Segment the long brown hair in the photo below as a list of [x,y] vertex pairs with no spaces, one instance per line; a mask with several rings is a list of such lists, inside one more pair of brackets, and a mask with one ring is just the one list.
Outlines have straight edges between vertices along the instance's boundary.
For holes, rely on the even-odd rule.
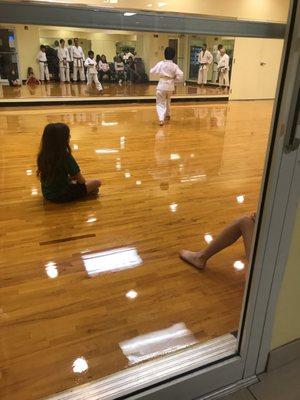
[[37,176],[43,181],[52,181],[55,177],[58,169],[62,167],[64,161],[71,152],[70,143],[70,130],[67,124],[61,123],[49,123],[44,129],[41,141],[40,148],[37,158]]

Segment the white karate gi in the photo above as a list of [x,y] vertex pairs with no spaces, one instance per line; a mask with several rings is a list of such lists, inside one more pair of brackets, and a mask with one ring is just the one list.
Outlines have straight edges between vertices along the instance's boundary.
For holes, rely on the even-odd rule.
[[70,82],[70,65],[69,67],[70,58],[68,48],[64,47],[60,47],[57,52],[58,60],[59,58],[60,78],[61,82],[66,82],[64,81]]
[[219,86],[224,86],[229,87],[229,57],[226,53],[222,56],[221,56],[218,64],[219,76]]
[[46,78],[46,81],[49,81],[50,79],[48,66],[46,54],[45,52],[39,51],[38,55],[37,56],[37,60],[39,64],[40,78],[40,80],[43,82]]
[[81,46],[75,47],[77,46],[73,46],[72,49],[72,55],[71,59],[73,62],[73,79],[76,83],[77,79],[78,71],[79,71],[81,81],[85,81],[84,66],[85,57],[82,49]]
[[158,74],[160,78],[157,88],[156,95],[156,105],[158,117],[160,122],[164,122],[166,117],[170,116],[170,111],[171,95],[175,88],[174,82],[183,80],[183,73],[180,69],[177,64],[170,60],[165,60],[157,63],[149,72],[153,74]]
[[207,82],[207,78],[208,64],[209,66],[212,62],[213,60],[213,56],[207,49],[204,53],[202,49],[198,56],[198,60],[200,64],[198,76],[198,84],[206,84]]
[[220,58],[221,55],[219,50],[216,50],[213,54],[213,73],[212,82],[216,83],[217,81],[218,83],[218,77],[219,73],[218,69],[218,65]]
[[87,84],[89,91],[92,87],[92,83],[95,82],[97,90],[100,91],[104,90],[101,84],[98,79],[98,74],[97,67],[96,69],[97,64],[95,60],[88,57],[85,61],[84,66],[87,67]]

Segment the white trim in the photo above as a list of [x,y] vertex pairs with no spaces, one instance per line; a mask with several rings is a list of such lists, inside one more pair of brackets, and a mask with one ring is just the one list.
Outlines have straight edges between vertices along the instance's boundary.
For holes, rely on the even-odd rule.
[[218,338],[209,341],[203,344],[189,348],[185,350],[172,355],[162,357],[124,370],[109,376],[78,387],[67,390],[61,393],[47,398],[49,400],[112,400],[117,398],[145,388],[148,386],[190,371],[194,369],[199,368],[235,354],[237,349],[237,340],[232,334],[227,334]]

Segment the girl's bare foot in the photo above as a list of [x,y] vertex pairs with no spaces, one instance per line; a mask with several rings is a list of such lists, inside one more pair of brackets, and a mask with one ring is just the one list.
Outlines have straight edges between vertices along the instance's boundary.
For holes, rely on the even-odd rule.
[[179,253],[182,260],[197,268],[198,269],[203,270],[206,266],[206,261],[203,257],[201,252],[194,252],[186,250],[181,250]]

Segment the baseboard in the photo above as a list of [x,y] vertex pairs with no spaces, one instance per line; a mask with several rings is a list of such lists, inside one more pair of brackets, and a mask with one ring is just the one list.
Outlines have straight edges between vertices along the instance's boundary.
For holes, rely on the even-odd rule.
[[292,362],[297,359],[300,358],[300,338],[296,340],[280,347],[275,349],[270,352],[267,365],[267,370],[268,372],[272,371]]

